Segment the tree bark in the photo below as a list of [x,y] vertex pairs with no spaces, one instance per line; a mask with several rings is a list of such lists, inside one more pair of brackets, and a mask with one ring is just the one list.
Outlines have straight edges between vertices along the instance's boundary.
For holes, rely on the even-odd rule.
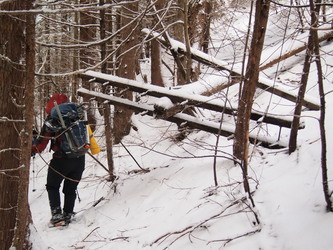
[[237,123],[235,132],[234,151],[234,156],[241,160],[245,160],[248,154],[249,128],[249,123],[251,115],[253,100],[254,95],[259,76],[259,67],[261,55],[263,47],[267,23],[268,19],[269,7],[269,1],[265,0],[257,0],[256,5],[255,22],[253,30],[253,35],[251,44],[251,48],[248,60],[246,73],[245,76],[244,85],[240,99],[239,104],[237,118]]
[[[320,47],[319,43],[318,32],[316,29],[312,29],[314,44],[314,51],[316,59],[315,61],[317,66],[318,83],[320,98],[321,107],[319,123],[320,127],[321,143],[322,146],[321,151],[321,158],[322,180],[323,190],[324,196],[326,203],[326,210],[329,212],[333,212],[332,202],[331,197],[329,186],[327,162],[327,142],[325,126],[326,110],[326,105],[324,87],[322,66],[321,62],[320,51]],[[314,0],[310,0],[312,27],[315,28],[317,27],[318,18],[319,14],[321,0],[317,0],[316,3],[319,4],[315,8]]]
[[[24,106],[23,117],[25,121],[23,129],[20,134],[21,138],[21,153],[20,164],[19,183],[16,223],[14,234],[13,245],[16,249],[31,249],[31,244],[28,239],[30,233],[29,224],[32,222],[28,199],[30,163],[31,153],[31,142],[34,120],[34,94],[35,72],[35,15],[27,15],[26,20],[26,68],[25,75],[26,73],[24,84],[25,85],[23,98],[24,102]],[[27,0],[26,10],[33,9],[33,0]]]
[[[155,39],[151,41],[151,83],[158,86],[164,87],[163,79],[162,74],[162,67],[161,52],[161,48],[159,42]],[[164,5],[167,2],[164,0],[159,0],[155,3],[156,9],[157,11],[163,9]]]
[[[80,25],[81,23],[80,31],[80,35],[79,35],[81,43],[94,41],[96,37],[96,28],[88,26],[96,23],[96,19],[94,18],[90,12],[81,12],[80,15]],[[84,48],[80,49],[80,68],[83,69],[87,68],[95,64],[94,56],[95,52],[92,51],[92,48]],[[94,116],[93,112],[88,114],[88,121],[93,131],[95,128],[96,120]],[[91,89],[90,84],[89,82],[83,81],[82,82],[82,86],[87,89]],[[80,0],[80,4],[85,5],[89,4],[93,1],[89,0]],[[85,103],[86,102],[90,101],[84,99]]]
[[192,71],[192,65],[191,50],[191,46],[189,32],[189,1],[187,0],[185,1],[183,1],[183,5],[184,19],[183,18],[184,26],[183,24],[185,43],[186,48],[185,55],[186,59],[185,60],[186,64],[185,71],[186,71],[185,84],[190,83],[191,79]]
[[[213,6],[217,4],[209,0],[205,0],[203,1],[190,1],[188,9],[188,16],[187,20],[190,25],[187,25],[188,28],[189,38],[191,46],[196,46],[195,48],[208,54],[208,48],[210,36],[211,15]],[[190,73],[191,82],[199,80],[200,70],[200,62],[192,62],[191,65],[192,69]]]
[[[110,180],[113,181],[114,177],[113,171],[114,173],[113,150],[113,138],[112,119],[110,103],[101,104],[105,107],[103,113],[105,124],[105,134],[106,146],[107,158],[108,168],[110,176]],[[112,20],[108,20],[106,11],[101,9],[100,16],[100,36],[103,40],[106,36],[106,32],[112,32],[111,25],[108,24]],[[106,43],[101,43],[101,60],[103,61],[106,57],[108,52]],[[107,61],[101,67],[101,73],[112,73],[108,72]],[[110,94],[108,90],[111,88],[104,86],[102,91],[103,93]],[[100,5],[106,4],[104,3],[109,1],[107,0],[100,0]]]
[[[0,53],[3,57],[0,58],[0,93],[2,97],[0,103],[0,115],[9,119],[0,121],[0,150],[0,219],[1,223],[0,240],[0,249],[8,249],[13,244],[19,249],[26,249],[22,246],[29,248],[26,239],[27,228],[30,216],[27,200],[27,188],[29,177],[29,165],[33,117],[31,113],[33,102],[33,88],[34,80],[31,78],[34,73],[34,65],[31,56],[34,51],[31,43],[33,34],[27,34],[28,31],[32,33],[31,21],[30,17],[27,21],[29,29],[25,31],[26,25],[25,17],[16,18],[15,16],[4,15],[0,15]],[[7,1],[1,4],[1,9],[12,10],[26,10],[27,6],[31,7],[32,1],[12,0],[14,1]],[[18,240],[17,237],[23,237]],[[28,70],[33,72],[27,73]],[[27,100],[23,99],[27,96]]]
[[200,18],[202,21],[200,25],[201,25],[202,34],[199,41],[199,45],[203,52],[208,53],[208,48],[210,37],[210,30],[212,15],[213,6],[213,2],[209,1],[210,0],[205,0],[203,3],[203,10],[204,10],[202,14],[200,14]]
[[[181,56],[177,53],[177,59],[178,61],[176,65],[175,64],[176,68],[175,72],[176,72],[177,85],[182,85],[186,84],[186,77],[187,79],[186,72],[186,56]],[[177,25],[173,25],[173,32],[175,39],[181,42],[184,42],[184,37],[185,37],[183,24],[175,24]],[[173,21],[183,21],[184,19],[183,2],[186,1],[187,3],[187,0],[176,0],[176,3],[179,9],[177,10],[176,11],[175,16],[174,14],[175,20]]]
[[255,21],[253,31],[253,35],[251,43],[251,48],[247,66],[242,94],[239,103],[239,107],[237,117],[237,122],[235,131],[234,150],[234,156],[241,160],[241,165],[242,169],[244,190],[248,195],[254,207],[254,203],[251,194],[248,178],[248,168],[249,126],[252,107],[254,95],[259,76],[259,70],[260,60],[264,42],[268,19],[269,14],[270,0],[257,0],[256,5]]
[[[72,76],[71,87],[72,97],[71,101],[76,102],[78,101],[77,98],[76,92],[79,87],[79,78],[76,76]],[[79,58],[80,58],[78,49],[77,51],[75,48],[72,53],[73,54],[72,63],[73,71],[77,71],[79,69],[80,65]],[[78,41],[80,32],[78,27],[73,27],[73,39],[74,41]],[[79,13],[74,13],[74,23],[78,24],[79,22]],[[78,4],[79,2],[79,0],[75,0],[74,3],[74,4]]]
[[[126,41],[119,50],[119,59],[118,57],[119,64],[116,71],[116,75],[122,77],[129,79],[135,79],[136,75],[137,57],[137,50],[133,49],[137,43],[138,37],[138,31],[135,23],[129,24],[132,19],[134,13],[138,12],[138,2],[130,2],[123,5],[122,10],[121,23],[121,27],[126,27],[121,34],[121,40]],[[121,107],[116,106],[114,116],[114,143],[119,143],[124,136],[130,132],[132,111]],[[121,89],[118,89],[116,95],[127,99],[132,100],[133,96],[133,92]]]
[[[308,44],[307,48],[303,67],[303,71],[301,79],[300,86],[297,98],[296,103],[293,120],[290,134],[289,143],[289,154],[293,153],[296,149],[297,147],[297,143],[298,129],[300,122],[300,118],[304,100],[310,69],[311,65],[311,61],[314,51],[314,35],[315,35],[313,30],[310,30],[310,32],[308,40]],[[311,26],[315,26],[317,21],[315,19],[311,18]]]

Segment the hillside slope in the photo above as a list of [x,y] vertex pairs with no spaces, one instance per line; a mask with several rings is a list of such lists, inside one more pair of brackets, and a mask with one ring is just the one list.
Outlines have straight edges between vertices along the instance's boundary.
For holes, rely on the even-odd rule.
[[[115,145],[114,152],[115,173],[118,177],[114,184],[107,181],[107,173],[92,159],[87,156],[86,169],[78,190],[80,200],[77,204],[75,221],[64,229],[47,228],[47,223],[50,218],[50,214],[45,186],[47,165],[44,161],[49,161],[51,156],[47,151],[33,160],[31,179],[30,204],[34,224],[32,230],[33,249],[114,249],[221,249],[232,250],[255,249],[274,249],[309,250],[315,249],[328,250],[333,248],[333,214],[325,211],[325,203],[322,190],[320,161],[321,149],[318,119],[319,111],[303,111],[305,128],[299,131],[299,149],[290,156],[286,150],[271,150],[259,147],[251,149],[250,170],[251,187],[256,208],[251,208],[243,190],[241,169],[231,161],[232,141],[225,138],[220,138],[216,163],[217,167],[218,187],[214,186],[213,164],[216,136],[200,131],[193,131],[182,141],[174,140],[178,133],[177,125],[138,114],[133,116],[133,124],[137,127],[122,141],[132,156],[120,145]],[[278,82],[293,91],[299,82],[304,54],[291,58],[282,63],[279,68],[270,68],[263,72],[265,76],[273,79],[278,71]],[[258,90],[254,108],[288,116],[292,115],[293,107],[292,103]],[[264,58],[269,58],[273,52],[283,48],[283,33],[276,32],[276,19],[272,18],[269,28],[266,48]],[[332,90],[332,44],[324,42],[322,46],[326,93]],[[328,107],[326,121],[328,147],[329,151],[333,146],[333,111]],[[318,98],[318,91],[315,66],[313,63],[307,95]],[[241,47],[234,51],[230,47],[219,44],[220,49],[216,55],[219,59],[228,60],[236,50],[241,53]],[[275,128],[263,126],[257,131],[276,138],[279,131]],[[214,44],[218,43],[218,33],[224,28],[222,18],[219,23],[214,23]],[[235,24],[241,30],[247,19],[240,14],[235,16]],[[333,155],[328,152],[329,180],[333,179]],[[220,116],[209,112],[203,112],[204,117],[217,121]],[[106,165],[105,151],[96,157]],[[237,85],[229,90],[230,100],[233,100]],[[288,139],[289,129],[282,129],[282,139]],[[327,98],[327,107],[333,106],[333,100],[329,94]],[[141,167],[150,170],[144,173],[135,162],[133,156]],[[255,214],[259,217],[260,225],[256,221]],[[103,137],[98,142],[103,146]],[[98,134],[103,133],[101,125]]]

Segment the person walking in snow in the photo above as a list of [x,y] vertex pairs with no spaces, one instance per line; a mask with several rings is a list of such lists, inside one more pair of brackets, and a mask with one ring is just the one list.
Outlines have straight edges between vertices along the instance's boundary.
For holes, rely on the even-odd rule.
[[[51,138],[51,150],[54,152],[48,169],[46,187],[48,194],[50,208],[52,216],[50,222],[50,226],[64,226],[69,224],[74,214],[74,208],[75,204],[77,187],[82,177],[85,166],[85,155],[77,156],[79,157],[69,158],[61,149],[61,136],[58,135],[50,129],[50,124],[48,124],[48,118],[45,120],[39,136],[32,147],[32,155],[43,152]],[[64,94],[59,94],[55,93],[50,99],[46,107],[46,113],[49,117],[55,101],[59,105],[68,102],[68,97]],[[63,181],[63,187],[62,191],[64,195],[64,199],[63,208],[61,208],[60,190],[60,186]]]

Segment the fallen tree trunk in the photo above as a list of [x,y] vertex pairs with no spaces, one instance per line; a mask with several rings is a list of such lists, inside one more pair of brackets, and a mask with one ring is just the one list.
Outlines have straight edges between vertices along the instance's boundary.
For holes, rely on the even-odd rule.
[[[295,55],[307,49],[308,48],[308,44],[306,44],[293,50],[271,61],[265,65],[259,68],[260,72],[261,71],[273,66],[274,65]],[[333,37],[333,31],[323,35],[323,36],[319,38],[319,43],[324,41]]]
[[[191,48],[191,57],[195,60],[208,66],[221,71],[225,70],[229,72],[234,76],[241,76],[241,70],[234,66],[229,65],[228,63],[221,60],[215,58],[201,51]],[[297,92],[288,90],[282,87],[277,87],[275,83],[269,79],[259,76],[259,80],[256,86],[268,92],[279,96],[292,102],[296,102],[298,93]],[[171,43],[171,48],[168,43],[165,42],[160,33],[155,32],[148,29],[143,29],[142,31],[150,36],[155,38],[159,40],[164,46],[171,50],[176,51],[181,54],[186,54],[186,49],[184,44],[180,42],[173,39],[169,38],[169,42]],[[308,97],[304,99],[303,105],[311,110],[320,110],[320,105],[318,101],[317,101]]]
[[[139,82],[134,80],[130,80],[111,75],[101,73],[92,71],[88,71],[80,75],[80,77],[89,79],[89,81],[94,81],[106,85],[111,85],[117,87],[125,88],[131,91],[140,93],[145,94],[156,97],[168,97],[174,104],[187,102],[186,103],[187,106],[194,106],[207,109],[218,112],[224,111],[226,114],[233,115],[237,114],[237,107],[229,107],[225,106],[225,102],[221,99],[217,100],[213,100],[209,97],[199,95],[189,94],[183,91],[179,90],[170,89],[154,85],[143,84]],[[281,127],[285,127],[290,128],[292,119],[283,118],[279,118],[263,112],[258,112],[252,111],[251,115],[251,119],[260,122],[276,125]]]
[[[177,124],[184,124],[189,127],[200,130],[215,134],[219,134],[226,137],[233,136],[235,131],[234,126],[228,125],[224,125],[222,129],[220,129],[220,124],[218,123],[201,119],[185,114],[181,113],[180,115],[179,113],[163,119]],[[143,104],[139,104],[135,102],[131,101],[127,99],[123,99],[119,97],[112,96],[98,92],[92,91],[83,88],[79,88],[77,92],[80,96],[89,98],[90,99],[92,98],[98,101],[108,102],[114,105],[122,106],[130,109],[138,113],[142,113],[144,115],[149,115],[154,117],[155,113],[154,109],[151,105]],[[269,137],[259,136],[255,133],[250,134],[250,142],[261,145],[261,146],[274,149],[284,148],[288,145],[283,142]]]

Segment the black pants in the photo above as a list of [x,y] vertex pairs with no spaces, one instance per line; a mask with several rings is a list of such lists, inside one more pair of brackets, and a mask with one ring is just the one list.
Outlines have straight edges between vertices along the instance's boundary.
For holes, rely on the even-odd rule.
[[64,179],[63,187],[64,199],[64,204],[63,211],[67,213],[72,213],[74,208],[76,196],[76,191],[78,184],[81,179],[84,170],[85,164],[85,156],[77,158],[53,158],[50,163],[50,166],[48,170],[46,187],[48,194],[51,210],[58,207],[61,207],[60,192],[59,193],[61,183]]

